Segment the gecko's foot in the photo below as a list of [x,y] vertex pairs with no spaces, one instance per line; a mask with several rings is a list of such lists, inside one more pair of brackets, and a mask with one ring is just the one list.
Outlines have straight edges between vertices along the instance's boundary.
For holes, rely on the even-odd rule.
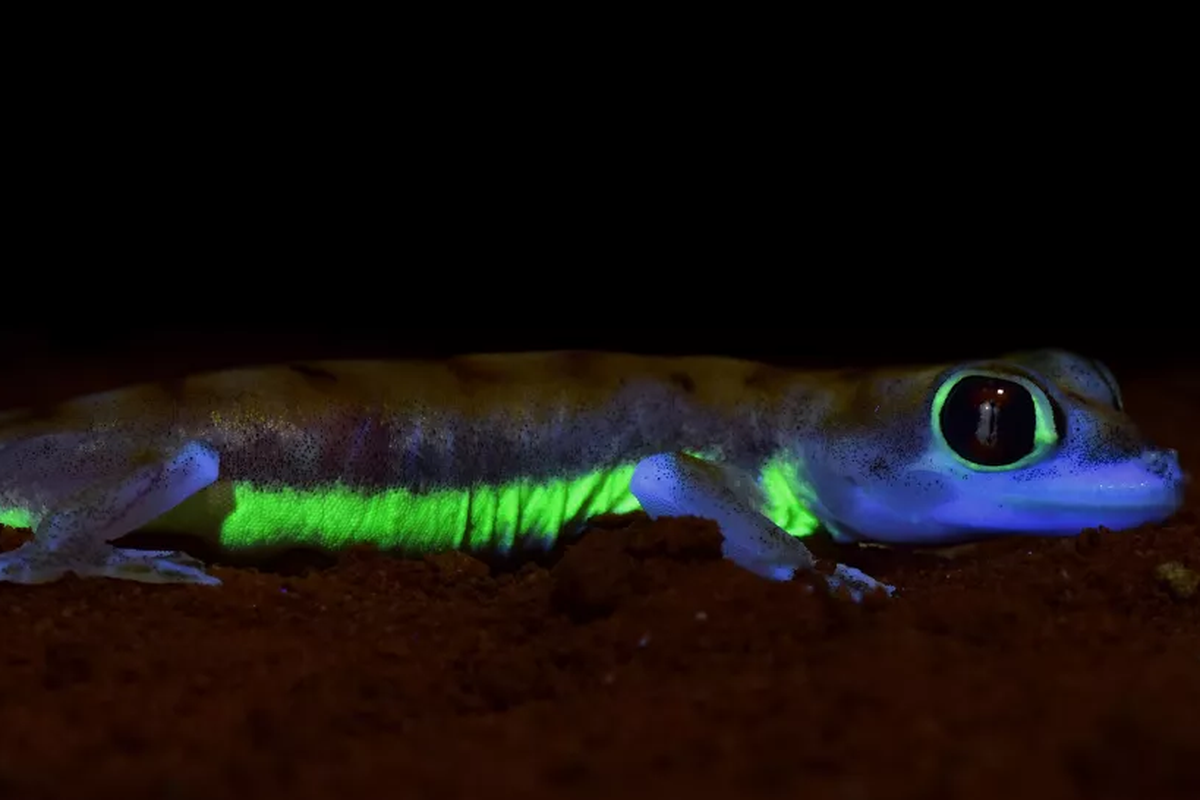
[[37,497],[42,508],[33,530],[34,540],[0,556],[0,581],[44,584],[71,572],[82,577],[105,577],[151,583],[193,583],[215,585],[221,582],[205,572],[201,563],[183,553],[142,551],[112,547],[108,543],[130,533],[172,509],[216,480],[220,468],[217,450],[202,441],[162,442],[146,448],[139,441],[110,440],[98,435],[50,435],[34,438],[2,452],[20,479],[8,485],[7,495]]
[[202,562],[182,552],[162,551],[146,551],[109,547],[69,555],[39,547],[36,542],[30,542],[12,551],[0,555],[0,582],[35,584],[56,581],[69,572],[81,577],[102,577],[151,583],[178,583],[212,585],[220,585],[221,581],[207,573]]
[[814,564],[813,556],[804,545],[757,511],[761,498],[752,478],[729,466],[710,462],[683,453],[665,453],[648,457],[639,462],[631,479],[631,490],[652,519],[664,516],[694,516],[714,520],[723,536],[722,552],[725,558],[754,573],[772,580],[789,581],[796,572],[810,570]]
[[831,592],[844,587],[854,602],[859,603],[867,593],[882,591],[889,597],[896,591],[895,587],[876,580],[856,568],[837,563],[834,574],[827,576],[827,583]]
[[[750,477],[727,465],[712,463],[682,453],[667,453],[648,457],[639,463],[631,480],[631,489],[646,512],[653,518],[661,516],[695,516],[715,520],[723,535],[723,555],[741,567],[770,580],[788,581],[798,573],[814,570],[815,560],[806,546],[756,510],[762,503],[762,498]],[[861,602],[866,594],[881,590],[890,596],[896,589],[871,578],[857,569],[839,564],[826,581],[830,589],[844,588],[854,602]]]

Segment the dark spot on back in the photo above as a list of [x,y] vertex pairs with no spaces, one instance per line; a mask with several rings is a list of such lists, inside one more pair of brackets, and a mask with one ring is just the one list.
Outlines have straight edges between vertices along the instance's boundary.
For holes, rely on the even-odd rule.
[[671,372],[668,377],[672,383],[680,388],[686,393],[690,394],[694,392],[696,388],[694,379],[688,374],[681,372]]
[[5,413],[4,423],[18,424],[42,422],[54,419],[60,413],[54,404],[44,403],[40,403]]
[[869,380],[872,376],[872,370],[867,368],[859,367],[850,367],[839,371],[838,376],[843,380],[850,383],[857,383]]
[[163,380],[158,382],[158,386],[168,400],[177,403],[182,402],[186,395],[187,379],[181,376]]
[[578,350],[568,350],[558,352],[550,356],[547,362],[547,372],[556,378],[577,382],[587,382],[597,378],[597,370],[598,354],[592,351]]
[[326,370],[309,365],[301,364],[288,364],[289,368],[293,371],[313,381],[318,381],[337,382],[338,380],[334,374]]
[[757,389],[769,391],[779,386],[785,375],[785,371],[773,365],[761,364],[755,368],[744,377],[744,387],[751,389]]
[[482,385],[501,383],[506,379],[502,370],[490,369],[482,365],[479,360],[468,357],[458,357],[445,360],[446,369],[466,388]]

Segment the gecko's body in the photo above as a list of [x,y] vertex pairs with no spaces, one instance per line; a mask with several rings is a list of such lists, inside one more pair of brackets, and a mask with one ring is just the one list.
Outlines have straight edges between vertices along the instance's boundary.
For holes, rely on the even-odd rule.
[[[595,353],[542,353],[459,357],[443,361],[310,363],[234,370],[127,388],[0,416],[0,521],[25,521],[35,530],[35,541],[0,561],[10,580],[42,580],[105,558],[95,573],[156,580],[187,573],[165,557],[115,569],[106,541],[141,527],[190,533],[226,549],[271,549],[299,545],[333,549],[363,541],[406,550],[541,546],[596,513],[644,508],[652,514],[693,514],[718,520],[731,558],[764,574],[791,573],[808,555],[792,535],[806,533],[818,520],[840,537],[899,542],[943,542],[995,532],[1070,534],[1090,525],[1127,527],[1167,517],[1180,503],[1182,479],[1174,454],[1147,446],[1120,408],[1120,396],[1107,370],[1085,359],[1047,350],[1001,361],[907,370],[803,372],[725,358],[667,358]],[[1005,406],[1023,392],[1029,402]]]

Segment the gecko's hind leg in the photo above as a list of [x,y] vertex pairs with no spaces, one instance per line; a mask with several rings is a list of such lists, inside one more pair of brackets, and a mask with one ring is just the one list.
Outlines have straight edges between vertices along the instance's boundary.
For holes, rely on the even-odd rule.
[[152,453],[80,449],[65,460],[58,454],[63,474],[78,474],[76,461],[87,459],[94,478],[85,486],[57,496],[51,490],[49,507],[34,530],[34,540],[0,556],[0,582],[37,583],[55,580],[69,571],[83,577],[106,577],[157,583],[186,583],[219,584],[219,580],[207,574],[199,562],[183,553],[142,551],[112,547],[109,542],[138,529],[213,482],[217,478],[219,459],[213,448],[198,442],[189,442],[181,446]]
[[[774,580],[788,580],[798,571],[813,570],[815,560],[806,546],[759,512],[762,505],[762,496],[754,478],[733,467],[679,453],[663,453],[646,458],[636,466],[631,482],[631,490],[645,511],[653,518],[661,516],[695,516],[714,520],[722,531],[724,556],[745,569]],[[856,601],[866,592],[881,589],[890,594],[891,588],[852,568],[839,564],[834,574],[827,579],[832,588],[845,587]]]

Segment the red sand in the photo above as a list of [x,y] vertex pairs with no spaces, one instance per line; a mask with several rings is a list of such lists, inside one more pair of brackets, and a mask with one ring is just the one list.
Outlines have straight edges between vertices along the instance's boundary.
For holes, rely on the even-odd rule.
[[[498,577],[462,554],[408,562],[370,553],[350,553],[335,566],[300,578],[218,566],[223,588],[158,586],[72,579],[38,587],[0,585],[5,622],[0,641],[0,798],[444,797],[759,796],[822,798],[1200,797],[1200,597],[1157,574],[1165,562],[1200,571],[1195,497],[1169,525],[1118,534],[1092,531],[1076,539],[995,541],[944,556],[875,549],[818,548],[901,588],[898,598],[859,605],[807,590],[807,581],[771,584],[718,559],[712,528],[696,521],[644,522],[591,533],[550,570],[532,566]],[[1165,375],[1127,389],[1133,412],[1157,440],[1177,445],[1190,472],[1198,471],[1200,393],[1195,375]]]

